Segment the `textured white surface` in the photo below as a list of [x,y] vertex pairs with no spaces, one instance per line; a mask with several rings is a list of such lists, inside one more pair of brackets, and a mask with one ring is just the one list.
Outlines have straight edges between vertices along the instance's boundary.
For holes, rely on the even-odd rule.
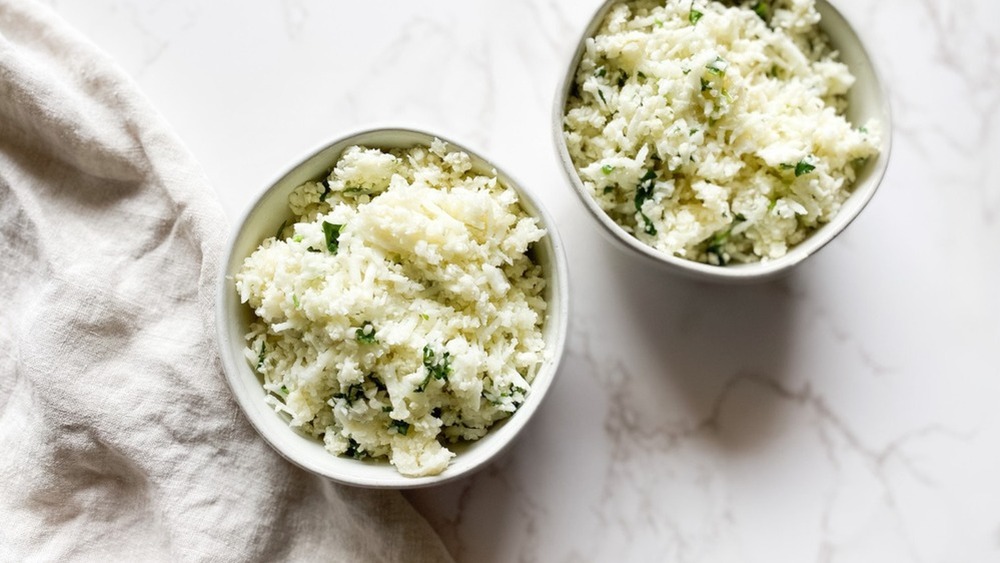
[[408,494],[459,560],[587,561],[611,559],[693,561],[994,561],[1000,558],[1000,379],[994,353],[1000,343],[1000,301],[994,288],[1000,272],[1000,66],[1000,4],[989,0],[836,0],[835,5],[856,25],[890,86],[896,129],[892,161],[879,194],[845,234],[787,279],[768,285],[741,289],[699,285],[645,270],[602,238],[560,172],[549,129],[551,104],[565,62],[598,0],[406,3],[299,0],[253,4],[188,0],[153,2],[49,0],[49,4],[119,61],[160,109],[205,168],[232,219],[293,159],[345,129],[375,123],[418,125],[466,141],[539,193],[561,227],[571,264],[571,340],[563,371],[527,433],[501,461],[468,480]]
[[52,13],[32,0],[1,0],[0,5],[0,265],[0,293],[6,298],[0,312],[0,543],[0,561],[298,561],[322,556],[329,561],[441,561],[448,558],[444,544],[398,492],[345,488],[291,466],[261,440],[240,413],[222,377],[212,314],[226,224],[224,213],[193,158],[115,64]]

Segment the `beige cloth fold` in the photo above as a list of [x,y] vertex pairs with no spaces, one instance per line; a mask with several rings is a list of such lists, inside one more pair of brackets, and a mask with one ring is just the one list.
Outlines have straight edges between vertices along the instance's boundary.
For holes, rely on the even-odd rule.
[[196,163],[117,66],[43,6],[26,0],[0,0],[0,332],[0,560],[422,561],[450,559],[433,531],[398,493],[344,488],[296,469],[274,453],[250,428],[225,387],[215,345],[213,290],[221,249],[228,232],[224,215]]

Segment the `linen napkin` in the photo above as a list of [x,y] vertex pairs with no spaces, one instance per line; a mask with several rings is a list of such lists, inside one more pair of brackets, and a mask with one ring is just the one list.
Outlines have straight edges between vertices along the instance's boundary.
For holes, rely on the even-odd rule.
[[44,7],[29,0],[0,0],[0,405],[0,560],[441,561],[450,559],[435,533],[398,493],[340,487],[289,465],[260,440],[239,412],[222,379],[214,335],[213,288],[228,227],[215,196],[191,156],[116,65]]

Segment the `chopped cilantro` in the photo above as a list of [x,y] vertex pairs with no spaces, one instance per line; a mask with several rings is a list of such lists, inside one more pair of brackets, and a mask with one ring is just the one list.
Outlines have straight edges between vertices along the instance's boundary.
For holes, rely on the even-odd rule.
[[707,65],[706,64],[706,69],[711,73],[717,76],[724,76],[729,65],[727,61],[721,57],[717,56],[716,59]]
[[429,344],[423,347],[423,365],[426,372],[426,376],[422,383],[417,387],[416,391],[421,392],[425,390],[432,378],[438,380],[446,380],[451,371],[450,360],[450,352],[445,351],[439,359]]
[[705,78],[701,78],[700,80],[701,86],[701,91],[703,92],[707,91],[711,89],[711,83],[707,80]]
[[607,102],[602,90],[600,89],[598,89],[598,93],[599,97],[606,106]]
[[259,372],[263,369],[264,363],[266,356],[265,357],[266,347],[266,342],[262,341],[261,347],[256,368]]
[[723,249],[730,236],[731,228],[715,234],[706,249],[707,254],[715,257],[719,265],[727,265],[728,261],[727,257]]
[[324,178],[321,182],[322,186],[323,186],[324,190],[320,196],[319,201],[321,202],[325,202],[331,192],[331,190],[328,178]]
[[392,420],[390,424],[390,428],[395,428],[400,435],[406,436],[408,432],[411,425],[404,421]]
[[300,303],[299,299],[296,294],[292,294],[293,305],[296,309],[300,308]]
[[862,126],[858,128],[858,131],[864,134],[868,134],[869,133],[868,129],[864,126]]
[[287,387],[288,386],[282,385],[280,388],[281,393],[285,395],[287,395],[289,391]]
[[734,220],[737,222],[744,222],[747,220],[745,216],[741,213],[737,213],[735,216]]
[[779,165],[782,170],[793,170],[796,178],[814,171],[816,167],[804,159],[793,165],[794,164],[783,163]]
[[610,175],[615,169],[614,165],[606,164],[601,167],[601,172],[605,175]]
[[599,66],[594,75],[598,77],[602,77],[606,76],[606,71],[605,67],[601,66],[600,68]]
[[333,398],[338,399],[344,399],[348,406],[352,406],[357,401],[365,398],[364,388],[361,383],[356,383],[349,386],[346,392],[333,394]]
[[689,20],[692,25],[696,25],[701,18],[702,18],[704,14],[693,7],[693,1],[692,3],[692,7],[689,13]]
[[292,240],[297,243],[302,242],[304,238],[303,235],[297,234],[293,236]]
[[327,248],[330,253],[336,254],[339,248],[339,238],[343,225],[332,224],[324,220],[322,224],[327,245]]
[[641,71],[637,71],[637,76],[641,79],[645,79],[647,78],[645,74]]
[[795,165],[795,176],[799,177],[805,174],[807,174],[815,170],[815,166],[811,164],[804,160],[802,160]]
[[364,451],[361,447],[359,443],[350,437],[348,446],[345,452],[346,456],[356,459],[361,459],[365,456]]
[[622,72],[618,79],[617,83],[619,88],[622,88],[625,84],[630,75],[626,74],[628,73]]
[[360,342],[368,344],[373,344],[379,342],[376,338],[374,326],[369,321],[365,321],[360,328],[356,329],[355,335],[357,340]]
[[754,5],[752,9],[760,18],[766,22],[770,21],[770,8],[767,2],[761,1],[757,1]]
[[656,235],[657,231],[650,218],[642,211],[642,207],[645,202],[652,197],[653,191],[655,186],[656,174],[654,170],[648,170],[645,175],[641,178],[636,190],[634,202],[636,210],[640,215],[644,223],[644,232],[649,235]]
[[418,316],[422,317],[420,318],[426,321],[430,319],[429,315],[425,313],[420,313],[420,315]]

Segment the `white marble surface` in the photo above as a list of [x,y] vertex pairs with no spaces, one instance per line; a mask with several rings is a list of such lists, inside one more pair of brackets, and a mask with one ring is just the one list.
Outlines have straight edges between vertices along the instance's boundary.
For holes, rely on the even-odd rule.
[[348,129],[375,123],[415,125],[456,138],[480,149],[537,193],[554,214],[566,241],[572,275],[572,336],[563,369],[541,412],[507,456],[478,475],[451,485],[407,494],[460,561],[556,561],[939,562],[1000,561],[1000,298],[995,290],[1000,273],[1000,4],[992,0],[838,0],[834,3],[855,23],[889,83],[895,114],[895,151],[880,193],[844,235],[786,280],[747,289],[697,285],[644,269],[604,240],[565,180],[556,162],[549,125],[554,89],[576,39],[599,0],[436,1],[432,2],[286,0],[282,2],[107,0],[46,2],[109,53],[132,75],[202,163],[232,219],[264,185],[301,154]]

